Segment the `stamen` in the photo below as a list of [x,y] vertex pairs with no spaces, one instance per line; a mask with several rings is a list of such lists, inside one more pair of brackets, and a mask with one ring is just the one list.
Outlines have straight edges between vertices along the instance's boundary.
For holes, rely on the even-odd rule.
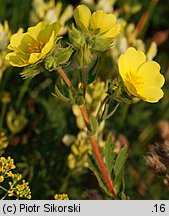
[[38,40],[34,42],[28,47],[28,51],[31,55],[31,53],[41,53],[41,51],[43,48],[45,44],[45,42],[41,40]]
[[137,73],[130,72],[128,73],[127,73],[125,78],[126,80],[127,81],[132,84],[132,85],[136,87],[137,85],[137,89],[141,87],[141,85],[145,84],[144,83],[141,77],[136,74]]

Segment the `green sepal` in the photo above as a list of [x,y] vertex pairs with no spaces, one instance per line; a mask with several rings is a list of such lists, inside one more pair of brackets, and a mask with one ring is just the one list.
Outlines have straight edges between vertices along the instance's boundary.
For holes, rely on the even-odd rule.
[[75,49],[77,49],[85,43],[85,41],[84,34],[76,28],[75,27],[73,23],[69,29],[68,34],[70,42]]
[[92,60],[92,56],[90,48],[87,44],[86,44],[79,46],[79,47],[76,52],[74,56],[74,58],[77,64],[81,67],[87,66],[91,64]]
[[37,75],[43,72],[44,70],[44,68],[41,63],[36,63],[38,64],[34,64],[26,66],[20,74],[23,79],[26,79],[33,78]]
[[56,69],[56,67],[60,66],[64,66],[67,65],[70,58],[72,54],[73,50],[71,46],[69,46],[65,48],[64,49],[61,45],[61,43],[59,40],[55,45],[55,46],[48,56],[46,56],[45,60],[44,58],[44,63],[45,67],[48,71],[52,71]]
[[94,44],[92,48],[93,51],[101,51],[101,52],[106,50],[112,46],[112,42],[113,42],[112,38],[108,38],[101,36],[99,36],[95,38],[95,40]]

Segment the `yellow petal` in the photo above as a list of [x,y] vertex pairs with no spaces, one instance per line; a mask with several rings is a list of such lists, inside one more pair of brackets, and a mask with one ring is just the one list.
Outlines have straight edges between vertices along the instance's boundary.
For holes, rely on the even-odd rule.
[[104,34],[104,37],[116,38],[121,32],[122,26],[121,28],[121,24],[118,24],[116,25],[107,32]]
[[20,44],[17,49],[19,52],[26,54],[28,53],[28,50],[29,48],[35,41],[29,34],[25,33],[22,39]]
[[84,5],[79,5],[75,10],[73,14],[76,24],[82,31],[86,31],[88,30],[91,16],[91,13],[89,9]]
[[139,89],[139,94],[142,98],[145,101],[153,103],[157,102],[162,98],[164,94],[162,90],[161,89],[156,87],[148,86],[149,87],[145,87],[140,90]]
[[32,53],[31,52],[30,57],[28,61],[29,64],[33,64],[40,60],[41,58],[41,53]]
[[147,62],[141,65],[138,71],[138,75],[142,77],[145,84],[156,87],[162,87],[165,81],[164,77],[160,73],[160,65],[154,61],[149,61],[151,62]]
[[26,55],[24,55],[20,53],[16,52],[10,52],[12,53],[8,53],[5,57],[5,59],[9,61],[9,63],[13,66],[19,67],[23,67],[27,65],[28,65],[28,56]]
[[141,51],[136,51],[136,49],[132,47],[131,47],[127,49],[124,55],[123,62],[126,68],[128,68],[128,71],[129,69],[132,74],[132,72],[135,73],[142,64],[146,61],[146,57],[144,53]]
[[53,23],[49,25],[46,25],[45,28],[40,31],[38,37],[37,35],[38,39],[38,40],[48,42],[53,32],[54,34],[54,39],[55,39],[61,27],[60,23],[56,22]]
[[21,33],[17,33],[13,35],[12,36],[10,40],[10,44],[8,45],[8,49],[13,50],[17,50],[18,47],[21,43],[21,41],[25,34]]
[[41,52],[42,53],[41,57],[44,57],[50,50],[51,52],[52,47],[53,49],[54,41],[55,37],[53,36],[55,35],[54,30],[48,42],[46,43]]
[[124,63],[124,54],[123,54],[119,57],[118,62],[118,66],[120,75],[122,78],[124,80],[126,76],[130,71],[130,69],[126,67],[126,65]]
[[137,90],[133,84],[127,81],[124,81],[124,85],[128,88],[127,89],[131,95],[138,97],[140,95],[137,94]]
[[102,10],[98,10],[92,14],[91,19],[91,26],[90,24],[91,29],[96,30],[96,29],[100,29],[100,32],[105,32],[113,28],[116,22],[116,17],[112,14],[107,14],[103,11]]
[[39,23],[35,26],[31,27],[28,28],[28,32],[36,41],[38,38],[39,32],[43,30],[48,24],[45,22],[43,21]]

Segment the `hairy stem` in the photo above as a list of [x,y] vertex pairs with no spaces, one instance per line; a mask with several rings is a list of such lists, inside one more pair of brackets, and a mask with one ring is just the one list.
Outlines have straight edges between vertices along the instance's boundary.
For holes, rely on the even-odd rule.
[[[97,144],[96,139],[91,137],[92,145],[94,154],[103,176],[108,189],[116,200],[117,200],[117,196],[115,190],[114,191],[113,185],[110,179],[106,169],[100,153]],[[81,106],[83,107],[80,107],[83,118],[86,125],[89,131],[91,131],[91,125],[87,114],[86,107],[85,103]],[[57,69],[60,74],[64,80],[67,84],[70,89],[76,94],[76,91],[71,83],[69,79],[66,75],[64,71],[63,71],[61,67],[57,67]]]
[[92,144],[93,150],[95,155],[100,168],[104,178],[106,184],[109,190],[113,196],[115,200],[117,200],[117,196],[114,189],[111,181],[109,177],[106,169],[100,154],[96,141],[96,138],[92,138]]
[[57,70],[60,74],[68,86],[72,91],[73,92],[76,94],[76,91],[69,79],[61,67],[58,67],[56,68]]

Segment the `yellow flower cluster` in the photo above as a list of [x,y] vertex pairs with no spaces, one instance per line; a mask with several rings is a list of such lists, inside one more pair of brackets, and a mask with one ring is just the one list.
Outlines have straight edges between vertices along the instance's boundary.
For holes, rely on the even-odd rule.
[[23,179],[21,184],[17,184],[15,190],[15,192],[18,198],[19,197],[24,198],[24,197],[28,199],[31,199],[31,193],[28,182],[24,182],[26,181],[24,180]]
[[7,159],[4,157],[0,157],[0,176],[4,175],[2,176],[8,175],[9,171],[13,169],[15,169],[14,160],[10,157],[7,158]]
[[[8,193],[2,198],[4,199],[7,195],[10,197],[14,196],[18,199],[20,198],[24,198],[31,199],[31,192],[27,182],[24,181],[26,180],[22,180],[22,175],[18,173],[14,174],[11,170],[15,169],[14,160],[10,157],[6,158],[4,157],[0,157],[0,184],[2,184],[6,185],[6,183],[8,180],[9,179],[10,181],[8,183],[10,187],[9,189],[5,189],[5,188],[1,186],[1,189]],[[22,181],[21,183],[19,182]]]
[[49,24],[45,22],[41,22],[36,25],[36,26],[28,28],[28,31],[25,33],[17,33],[12,36],[10,40],[10,43],[8,47],[13,52],[6,54],[6,58],[12,66],[22,67],[26,66],[30,64],[33,64],[37,62],[46,56],[52,49],[57,36],[57,34],[60,28],[60,24],[57,22],[53,23],[49,25]]
[[55,194],[54,198],[56,199],[54,200],[69,200],[69,198],[67,194]]
[[[24,181],[26,180],[22,180],[22,183],[21,184],[17,184],[15,185],[17,186],[13,185],[10,181],[9,184],[11,188],[8,191],[8,196],[11,197],[16,196],[18,200],[20,198],[18,197],[23,198],[31,199],[31,192],[27,182]],[[22,179],[22,176],[21,177]]]
[[124,82],[124,84],[131,95],[140,98],[145,101],[153,103],[157,102],[162,98],[164,94],[161,88],[163,85],[165,80],[163,76],[163,75],[160,74],[160,65],[154,61],[152,61],[146,62],[146,58],[145,54],[141,51],[137,51],[135,48],[131,47],[127,49],[125,53],[121,55],[118,61],[119,72]]

